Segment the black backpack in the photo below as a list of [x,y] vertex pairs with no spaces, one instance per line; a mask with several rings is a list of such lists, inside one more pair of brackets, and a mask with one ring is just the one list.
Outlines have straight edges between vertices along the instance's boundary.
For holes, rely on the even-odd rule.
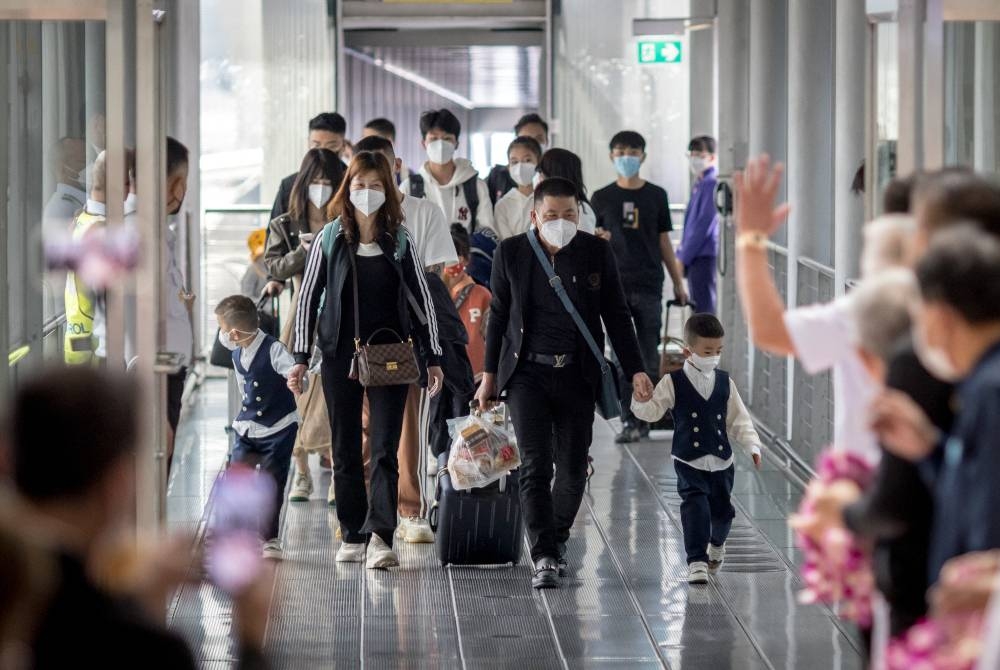
[[470,217],[469,230],[470,236],[475,234],[477,223],[477,214],[479,203],[480,204],[477,185],[478,183],[478,174],[468,180],[462,183],[461,187],[470,211]]
[[422,175],[415,173],[411,173],[409,177],[409,195],[416,198],[424,198],[426,194],[425,185]]

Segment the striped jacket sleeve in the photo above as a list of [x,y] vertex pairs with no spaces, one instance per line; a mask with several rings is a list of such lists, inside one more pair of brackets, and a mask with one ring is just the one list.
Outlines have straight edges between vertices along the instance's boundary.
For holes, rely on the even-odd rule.
[[424,273],[422,263],[417,253],[415,245],[409,231],[405,231],[407,239],[407,252],[402,264],[404,278],[409,288],[421,305],[427,319],[426,327],[416,322],[417,335],[426,358],[428,366],[438,365],[442,354],[434,305]]
[[298,294],[294,327],[292,352],[297,363],[308,364],[315,334],[321,298],[326,287],[327,273],[327,260],[322,250],[324,230],[320,230],[313,239],[308,257],[301,287]]

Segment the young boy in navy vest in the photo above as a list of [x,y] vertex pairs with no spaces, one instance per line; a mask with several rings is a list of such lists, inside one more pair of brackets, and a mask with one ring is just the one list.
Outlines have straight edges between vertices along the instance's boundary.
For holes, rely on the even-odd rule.
[[231,460],[259,468],[274,477],[276,496],[271,517],[260,524],[264,541],[263,554],[265,558],[281,559],[282,548],[279,538],[279,522],[291,457],[300,420],[294,396],[287,386],[287,375],[295,363],[294,358],[280,342],[260,329],[257,309],[253,299],[240,295],[232,295],[220,301],[215,311],[220,330],[219,337],[221,344],[232,351],[234,369],[243,399],[241,409],[232,424],[235,436]]
[[652,399],[647,402],[632,400],[633,413],[643,421],[657,422],[668,410],[672,411],[675,425],[672,452],[681,503],[681,521],[689,571],[688,583],[707,584],[709,570],[716,571],[724,563],[725,545],[735,514],[730,498],[734,482],[735,469],[730,439],[734,440],[751,453],[755,467],[759,469],[761,461],[761,443],[750,416],[728,374],[716,369],[723,349],[724,328],[713,314],[701,313],[692,316],[685,325],[686,361],[682,369],[663,377],[656,387]]

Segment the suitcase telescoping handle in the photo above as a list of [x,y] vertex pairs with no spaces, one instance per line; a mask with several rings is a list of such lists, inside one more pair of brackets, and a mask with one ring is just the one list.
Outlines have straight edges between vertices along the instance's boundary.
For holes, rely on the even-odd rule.
[[686,307],[691,309],[692,314],[697,313],[697,305],[689,299],[688,301],[683,303],[674,299],[671,299],[666,302],[666,308],[664,318],[664,326],[663,341],[664,343],[668,342],[672,339],[669,334],[670,330],[670,311],[672,307],[677,307],[682,309]]

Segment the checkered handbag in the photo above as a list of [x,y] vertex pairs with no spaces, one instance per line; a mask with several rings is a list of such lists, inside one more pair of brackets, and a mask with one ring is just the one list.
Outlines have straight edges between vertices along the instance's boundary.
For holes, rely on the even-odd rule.
[[[361,346],[357,339],[355,357],[357,368],[358,380],[364,387],[373,387],[414,384],[420,379],[420,373],[414,350],[412,339],[402,340],[399,335],[390,329],[384,328],[375,332],[365,345]],[[401,341],[387,344],[371,344],[371,339],[383,331],[391,334]]]

